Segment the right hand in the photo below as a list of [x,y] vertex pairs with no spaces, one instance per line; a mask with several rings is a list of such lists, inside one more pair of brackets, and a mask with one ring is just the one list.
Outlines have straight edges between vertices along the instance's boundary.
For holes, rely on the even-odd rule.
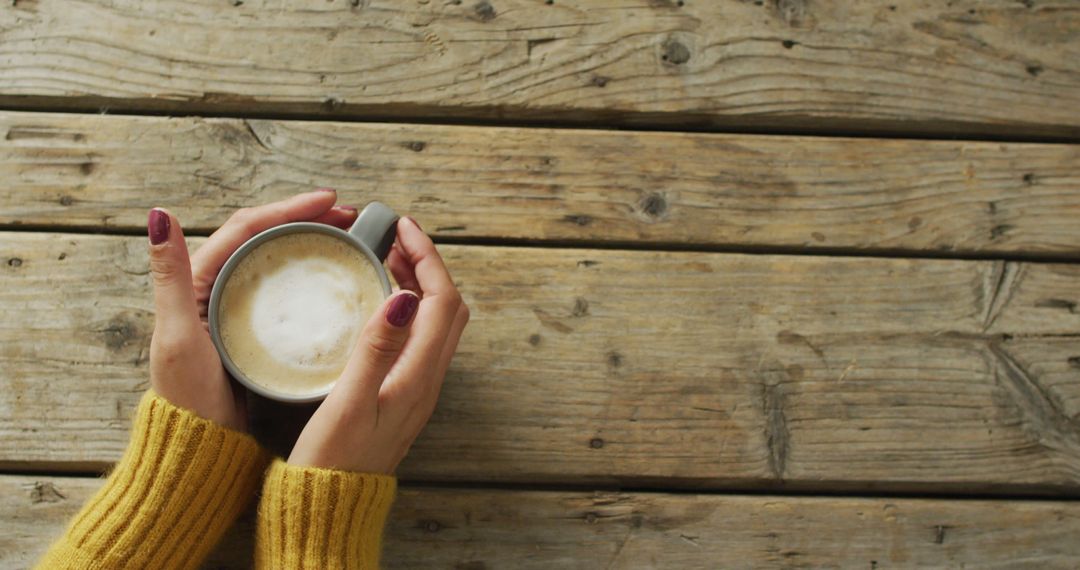
[[411,218],[402,218],[397,225],[397,240],[387,260],[392,273],[403,290],[391,296],[368,320],[348,363],[330,393],[305,426],[290,455],[287,463],[357,472],[392,474],[433,413],[442,382],[470,314],[432,241]]
[[357,218],[356,209],[349,207],[335,206],[336,193],[332,191],[314,191],[270,204],[239,210],[190,257],[178,218],[165,210],[156,208],[150,212],[148,224],[150,267],[154,285],[155,323],[149,352],[151,386],[156,392],[174,405],[191,410],[200,416],[235,430],[245,430],[247,426],[244,390],[231,381],[211,340],[207,319],[209,300],[213,284],[221,268],[232,253],[251,237],[273,226],[296,221],[309,221],[329,224],[346,230]]

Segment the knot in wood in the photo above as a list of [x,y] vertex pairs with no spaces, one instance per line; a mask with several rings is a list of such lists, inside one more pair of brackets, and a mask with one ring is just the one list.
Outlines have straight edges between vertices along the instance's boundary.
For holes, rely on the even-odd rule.
[[496,15],[496,11],[490,2],[484,0],[479,2],[473,6],[473,11],[477,19],[485,22],[494,19]]
[[664,43],[663,48],[662,60],[673,65],[680,65],[689,61],[691,55],[689,49],[683,44],[676,40],[670,40]]
[[572,224],[580,226],[586,226],[592,223],[592,217],[588,215],[579,214],[577,215],[568,215],[564,216],[563,220]]
[[667,211],[668,205],[665,197],[661,194],[653,192],[643,196],[639,203],[640,211],[649,218],[658,218],[664,215]]
[[575,302],[571,315],[575,317],[582,317],[588,315],[589,305],[588,300],[578,297]]
[[807,9],[806,0],[775,0],[775,9],[779,16],[789,25],[798,25],[805,16]]

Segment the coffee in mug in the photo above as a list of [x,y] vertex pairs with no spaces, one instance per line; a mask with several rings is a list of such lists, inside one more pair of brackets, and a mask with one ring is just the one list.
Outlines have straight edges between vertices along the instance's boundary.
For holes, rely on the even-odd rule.
[[319,223],[297,222],[280,225],[260,233],[241,245],[224,264],[211,291],[208,313],[209,333],[225,368],[245,387],[267,398],[293,403],[314,402],[326,396],[346,365],[367,321],[391,293],[391,284],[383,264],[396,236],[397,215],[383,203],[368,203],[348,231]]
[[350,355],[362,327],[384,299],[382,282],[369,259],[351,245],[330,235],[311,232],[282,235],[260,244],[246,255],[233,270],[222,292],[220,308],[220,335],[225,348],[234,363],[247,378],[274,392],[301,395],[323,391],[337,379]]

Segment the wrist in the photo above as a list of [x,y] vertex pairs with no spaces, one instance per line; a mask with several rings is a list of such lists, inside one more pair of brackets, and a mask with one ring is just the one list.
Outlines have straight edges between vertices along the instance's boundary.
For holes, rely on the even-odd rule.
[[233,431],[176,406],[151,391],[144,396],[136,411],[129,447],[103,487],[76,518],[65,537],[54,546],[47,558],[94,561],[93,567],[158,567],[165,561],[180,557],[190,560],[200,560],[253,497],[268,456],[249,435]]

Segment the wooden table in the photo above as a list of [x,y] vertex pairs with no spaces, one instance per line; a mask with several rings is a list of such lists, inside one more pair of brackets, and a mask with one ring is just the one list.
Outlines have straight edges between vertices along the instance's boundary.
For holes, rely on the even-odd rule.
[[[1071,0],[860,1],[836,0],[287,0],[14,0],[0,8],[0,279],[0,567],[27,568],[125,448],[132,408],[147,384],[147,349],[153,319],[144,239],[146,209],[164,204],[180,215],[195,247],[237,207],[270,201],[316,186],[336,187],[344,202],[359,205],[376,198],[414,216],[436,238],[474,314],[434,418],[400,471],[403,483],[383,557],[388,568],[1018,567],[1071,569],[1080,565],[1080,91],[1080,5]],[[208,567],[245,568],[251,559],[250,516],[221,544]]]

